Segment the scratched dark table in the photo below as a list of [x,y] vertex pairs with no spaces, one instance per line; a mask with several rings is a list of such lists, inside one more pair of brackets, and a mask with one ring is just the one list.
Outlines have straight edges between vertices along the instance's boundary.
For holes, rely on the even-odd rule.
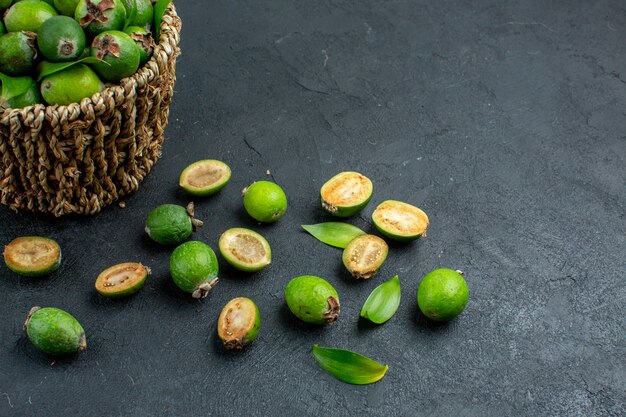
[[[401,1],[349,0],[241,2],[187,0],[176,3],[184,24],[177,84],[162,158],[135,195],[93,217],[52,218],[0,209],[0,243],[22,235],[46,235],[59,241],[65,255],[61,270],[44,279],[24,279],[0,267],[0,416],[432,416],[617,416],[626,414],[625,278],[626,10],[623,1]],[[250,227],[266,235],[275,254],[272,265],[260,273],[244,276],[221,262],[221,282],[204,301],[195,301],[172,285],[167,268],[172,248],[155,245],[142,232],[148,210],[162,203],[186,203],[191,199],[177,188],[177,176],[186,165],[201,158],[224,159],[233,169],[232,181],[219,195],[197,201],[197,215],[207,223],[194,237],[216,248],[219,235],[230,226]],[[352,223],[371,232],[370,214],[383,199],[405,200],[426,210],[432,223],[427,238],[407,245],[392,244],[390,257],[374,279],[357,283],[343,270],[339,250],[324,245],[304,233],[298,226],[330,220],[319,208],[318,191],[324,181],[341,170],[358,170],[375,182],[374,199]],[[54,361],[31,346],[21,331],[24,317],[32,305],[61,307],[75,315],[87,330],[88,349],[79,356]],[[438,266],[464,269],[471,296],[466,312],[448,324],[434,325],[418,313],[415,291],[422,276]],[[341,294],[342,314],[337,324],[326,328],[307,326],[292,317],[284,304],[283,289],[289,278],[311,273],[327,278]],[[382,382],[368,386],[343,385],[322,371],[309,353],[314,343],[359,351],[391,367]],[[216,318],[227,301],[237,296],[249,296],[258,303],[263,321],[260,337],[244,352],[224,352],[216,336]],[[240,190],[251,181],[269,178],[281,184],[290,200],[286,216],[273,226],[258,226],[243,212]],[[102,269],[122,261],[140,261],[152,267],[153,276],[135,297],[115,301],[102,298],[92,289],[95,278]],[[371,290],[397,273],[402,281],[402,303],[395,317],[378,327],[359,320],[359,309]]]

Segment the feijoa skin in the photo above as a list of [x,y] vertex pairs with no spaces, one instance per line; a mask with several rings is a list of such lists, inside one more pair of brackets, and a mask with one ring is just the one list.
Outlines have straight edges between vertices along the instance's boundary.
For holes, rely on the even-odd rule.
[[102,32],[93,39],[91,50],[91,56],[101,60],[92,66],[102,79],[111,82],[118,82],[123,78],[133,75],[139,67],[140,57],[140,53],[133,39],[127,34],[123,32],[115,30]]
[[60,71],[52,74],[44,78],[41,83],[41,93],[45,101],[51,105],[68,105],[74,103],[78,103],[85,98],[90,97],[104,89],[104,85],[95,72],[89,66],[82,64],[77,64]]
[[339,217],[348,217],[354,215],[363,209],[369,202],[372,196],[373,190],[372,180],[357,172],[348,171],[339,173],[326,182],[322,187],[320,191],[322,208],[334,216]]
[[62,15],[64,15],[69,17],[74,18],[75,13],[79,0],[55,0],[53,1],[55,9]]
[[[37,82],[32,78],[27,76],[21,78],[27,79],[30,84],[28,89],[22,94],[18,96],[11,98],[4,103],[5,108],[10,108],[17,109],[38,104],[43,102],[43,99],[40,93],[39,86]],[[2,98],[0,95],[0,104],[2,104]]]
[[60,309],[49,307],[43,308],[37,307],[33,307],[28,314],[24,327],[29,339],[37,348],[46,353],[55,356],[62,356],[72,354],[86,349],[86,341],[84,329],[78,321],[70,314]]
[[113,298],[121,298],[129,296],[135,293],[141,289],[150,273],[150,269],[139,263],[122,263],[110,267],[99,274],[95,283],[95,288],[98,293],[106,297]]
[[285,288],[285,298],[290,311],[301,320],[307,323],[320,325],[333,323],[338,319],[340,312],[340,304],[338,295],[336,291],[329,282],[320,277],[305,275],[292,279]]
[[445,268],[441,268],[432,271],[425,275],[419,285],[417,295],[418,306],[425,316],[435,321],[449,321],[463,312],[467,304],[469,292],[466,282],[463,277],[463,272]]
[[229,166],[221,161],[208,159],[195,162],[185,168],[182,172],[179,179],[179,185],[186,191],[191,194],[199,196],[208,196],[216,193],[225,187],[231,178],[231,170]]
[[31,72],[38,56],[36,45],[36,33],[21,31],[8,33],[0,36],[0,72],[12,76],[26,75]]
[[227,262],[236,269],[247,272],[255,272],[261,270],[270,264],[272,255],[270,246],[266,239],[258,233],[249,229],[241,228],[231,228],[223,233],[220,237],[219,242],[219,248],[222,255]]
[[272,223],[278,221],[286,212],[288,203],[286,195],[280,186],[275,183],[267,181],[257,181],[248,186],[242,191],[244,202],[244,208],[250,216],[259,222],[264,223]]
[[[149,30],[153,22],[153,6],[151,0],[122,0],[125,7],[128,19],[127,26],[135,26],[142,27]],[[136,7],[136,11],[134,16],[132,16],[133,2],[135,2]]]
[[170,273],[175,284],[182,290],[186,292],[191,293],[193,298],[205,298],[209,292],[219,281],[217,277],[219,269],[217,258],[213,250],[207,245],[198,241],[190,241],[182,244],[175,249],[170,258]]
[[14,0],[0,0],[0,11],[4,10],[10,7],[13,1]]
[[372,215],[373,223],[380,233],[394,240],[402,242],[408,242],[416,239],[420,237],[426,237],[426,232],[429,225],[429,219],[425,212],[417,207],[403,202],[392,200],[387,200],[380,204],[375,210]]
[[229,301],[222,310],[218,320],[217,330],[218,336],[222,341],[226,349],[241,349],[253,342],[256,338],[259,332],[261,325],[261,319],[259,310],[257,306],[251,299],[244,297],[239,297]]
[[54,240],[37,236],[26,236],[17,238],[5,246],[3,254],[5,263],[10,270],[20,275],[30,277],[39,277],[47,275],[57,270],[60,265],[62,256],[60,247]]
[[145,230],[152,240],[158,243],[165,245],[179,244],[190,237],[195,227],[201,226],[202,222],[194,218],[193,213],[193,205],[191,204],[186,208],[178,205],[170,204],[163,204],[150,212],[147,217]]
[[85,31],[89,35],[96,36],[103,32],[113,30],[122,30],[126,21],[126,10],[121,0],[79,0],[75,10],[74,17]]
[[67,16],[56,16],[43,23],[38,32],[37,41],[39,49],[46,59],[52,62],[63,62],[75,60],[81,55],[86,46],[86,37],[80,25],[73,19]]
[[388,252],[388,246],[386,242],[378,236],[372,235],[361,235],[351,241],[344,250],[342,257],[344,265],[353,276],[358,279],[368,279],[374,276],[386,259]]
[[36,0],[23,0],[16,3],[5,12],[4,19],[4,23],[8,32],[28,31],[36,33],[44,22],[50,18],[59,15],[53,7],[44,1]]
[[140,55],[139,67],[143,67],[152,55],[155,44],[151,34],[149,31],[141,27],[135,26],[131,26],[123,31],[127,34],[132,38],[136,45]]

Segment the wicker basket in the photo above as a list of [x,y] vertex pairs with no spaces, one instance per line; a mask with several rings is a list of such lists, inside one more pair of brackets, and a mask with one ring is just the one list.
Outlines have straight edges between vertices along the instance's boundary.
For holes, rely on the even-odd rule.
[[94,214],[121,197],[137,190],[139,183],[149,172],[161,153],[162,144],[175,82],[175,63],[180,51],[179,46],[181,21],[171,3],[162,19],[160,38],[150,61],[133,76],[122,80],[118,86],[109,87],[92,97],[67,106],[32,106],[21,109],[5,109],[0,115],[0,203],[16,210],[51,213],[56,216],[73,213]]

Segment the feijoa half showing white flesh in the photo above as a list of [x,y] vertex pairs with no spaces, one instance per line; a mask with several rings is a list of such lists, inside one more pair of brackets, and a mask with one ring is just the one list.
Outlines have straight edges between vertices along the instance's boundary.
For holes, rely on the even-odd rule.
[[46,275],[58,269],[61,261],[61,250],[58,244],[54,240],[42,237],[34,236],[17,237],[5,247],[3,253],[5,262],[8,268],[19,275],[33,277],[37,277]]
[[337,217],[348,217],[357,213],[367,205],[371,198],[373,191],[373,185],[370,179],[357,172],[348,171],[339,173],[326,182],[322,187],[320,191],[321,197],[321,203],[324,210]]
[[230,179],[231,175],[230,167],[222,161],[214,160],[202,160],[194,163],[185,168],[180,176],[179,185],[189,193],[198,196],[207,196],[216,193],[226,186]]
[[260,329],[261,322],[259,310],[257,306],[251,299],[244,297],[239,297],[230,301],[223,309],[218,319],[218,336],[223,342],[226,349],[241,349],[252,342],[257,336]]
[[380,204],[375,210],[372,215],[372,219],[375,226],[381,233],[388,237],[398,241],[404,242],[413,240],[425,235],[429,224],[429,219],[425,212],[414,206],[403,202],[392,200],[387,200]]
[[272,255],[270,246],[267,240],[260,234],[252,230],[244,228],[231,228],[223,233],[219,240],[219,248],[222,255],[228,263],[238,270],[249,272],[253,272],[258,271],[270,264]]
[[386,259],[388,252],[388,246],[382,238],[374,235],[361,235],[350,242],[344,250],[342,258],[345,266],[352,275],[358,279],[368,279],[375,275]]

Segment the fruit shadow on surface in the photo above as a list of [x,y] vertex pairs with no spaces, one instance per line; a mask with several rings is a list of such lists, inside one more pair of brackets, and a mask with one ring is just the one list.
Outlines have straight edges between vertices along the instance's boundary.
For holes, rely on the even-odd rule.
[[426,317],[421,311],[418,305],[416,303],[411,306],[411,314],[412,320],[415,325],[421,329],[424,329],[430,332],[444,332],[450,327],[450,323],[455,319],[446,322],[436,321],[432,320]]
[[288,331],[299,331],[309,333],[309,334],[320,333],[328,327],[333,325],[319,325],[311,324],[304,322],[296,317],[290,310],[286,302],[283,302],[278,310],[278,323]]

